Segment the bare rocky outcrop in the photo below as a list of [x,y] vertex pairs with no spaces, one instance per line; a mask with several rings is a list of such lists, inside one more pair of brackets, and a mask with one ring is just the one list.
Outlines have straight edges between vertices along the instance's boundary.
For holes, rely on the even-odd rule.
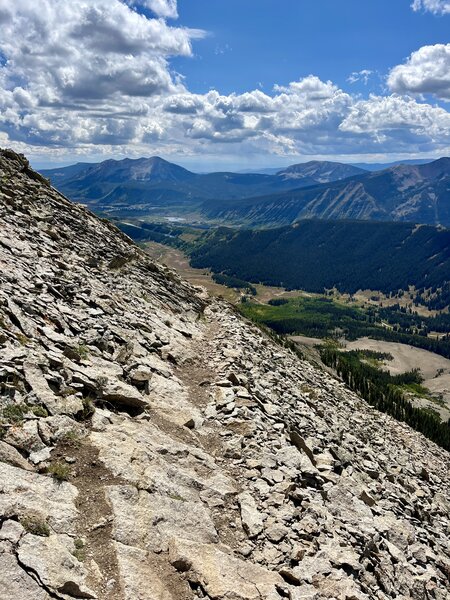
[[176,600],[379,599],[446,600],[450,583],[449,504],[449,455],[419,434],[370,407],[337,380],[294,355],[238,316],[231,307],[182,282],[173,272],[155,264],[115,227],[65,199],[30,170],[25,158],[5,150],[0,153],[0,531],[0,600],[36,600],[86,598],[118,600]]

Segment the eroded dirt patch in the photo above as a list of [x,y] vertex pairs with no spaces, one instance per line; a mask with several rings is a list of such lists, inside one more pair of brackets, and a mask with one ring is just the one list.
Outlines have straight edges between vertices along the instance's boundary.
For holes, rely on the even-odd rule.
[[79,518],[77,526],[77,558],[84,562],[90,573],[88,584],[97,592],[99,600],[120,600],[124,597],[121,587],[118,563],[112,537],[113,517],[111,507],[106,499],[105,487],[126,483],[123,479],[113,476],[100,460],[98,449],[91,445],[88,438],[75,441],[62,443],[53,451],[51,464],[67,465],[71,471],[67,479],[77,488],[79,493],[76,502],[76,506],[79,512]]

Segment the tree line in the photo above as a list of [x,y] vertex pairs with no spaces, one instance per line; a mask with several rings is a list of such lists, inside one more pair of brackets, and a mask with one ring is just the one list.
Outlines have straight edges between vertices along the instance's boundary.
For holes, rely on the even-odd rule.
[[330,345],[321,347],[320,352],[321,359],[324,363],[335,370],[348,386],[362,397],[372,406],[378,410],[406,423],[445,449],[450,451],[450,421],[442,422],[437,414],[425,409],[413,406],[404,393],[398,386],[421,383],[420,373],[413,371],[395,376],[363,362],[359,358],[357,352],[342,352]]

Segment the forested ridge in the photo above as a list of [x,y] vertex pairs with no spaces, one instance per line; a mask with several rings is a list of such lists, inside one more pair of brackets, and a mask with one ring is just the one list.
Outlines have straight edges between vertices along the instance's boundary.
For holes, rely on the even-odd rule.
[[423,303],[434,303],[436,308],[442,308],[441,295],[447,300],[450,277],[450,229],[406,223],[385,223],[361,221],[340,221],[306,220],[294,225],[280,228],[259,230],[239,230],[222,227],[205,233],[190,250],[192,267],[210,268],[214,271],[255,283],[282,286],[288,289],[300,289],[320,293],[326,289],[337,288],[340,292],[354,293],[360,289],[377,290],[386,294],[406,290],[412,285],[423,294]]

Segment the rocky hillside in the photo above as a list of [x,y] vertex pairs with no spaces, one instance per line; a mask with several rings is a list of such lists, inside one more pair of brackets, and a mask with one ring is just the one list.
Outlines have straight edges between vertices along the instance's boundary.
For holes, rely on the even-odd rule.
[[338,381],[283,348],[237,316],[229,306],[180,281],[174,273],[154,263],[125,236],[84,209],[70,203],[29,168],[25,158],[6,150],[0,153],[0,383],[1,431],[0,452],[0,600],[38,600],[83,598],[105,600],[279,600],[448,599],[450,569],[448,455],[408,427],[372,410]]

